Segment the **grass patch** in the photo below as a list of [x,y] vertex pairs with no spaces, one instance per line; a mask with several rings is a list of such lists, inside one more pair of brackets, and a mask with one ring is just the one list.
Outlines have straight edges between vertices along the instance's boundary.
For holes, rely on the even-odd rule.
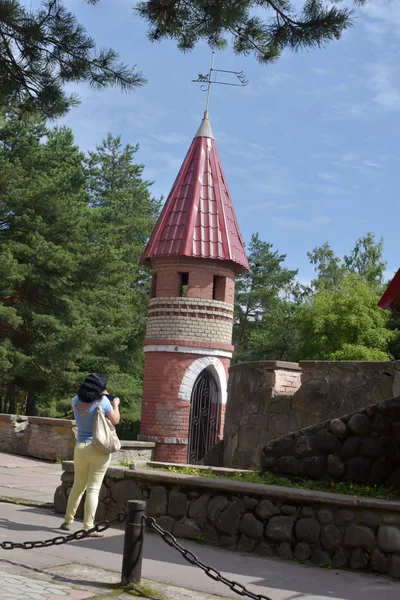
[[163,598],[161,594],[157,591],[153,589],[150,585],[141,582],[140,584],[134,584],[126,586],[123,589],[124,593],[127,593],[135,597],[151,599],[152,600],[162,600]]
[[356,484],[348,482],[334,482],[313,480],[301,477],[285,478],[269,472],[262,473],[260,472],[238,473],[226,474],[213,472],[212,469],[199,469],[188,467],[176,468],[178,467],[169,467],[164,470],[176,473],[185,474],[191,476],[204,477],[218,479],[224,479],[249,483],[286,487],[300,489],[307,489],[313,491],[320,491],[347,495],[355,497],[370,497],[378,499],[393,500],[400,500],[400,490],[394,490],[393,488],[380,485]]

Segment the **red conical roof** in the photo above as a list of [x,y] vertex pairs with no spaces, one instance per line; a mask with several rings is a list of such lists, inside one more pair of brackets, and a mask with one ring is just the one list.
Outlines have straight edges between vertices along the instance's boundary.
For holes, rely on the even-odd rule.
[[141,259],[141,263],[150,263],[152,258],[170,256],[182,256],[232,261],[238,265],[240,270],[248,270],[249,266],[229,191],[206,112],[200,127],[190,147]]
[[389,310],[395,313],[400,313],[400,269],[399,269],[390,283],[381,299],[378,304],[378,306],[384,309]]

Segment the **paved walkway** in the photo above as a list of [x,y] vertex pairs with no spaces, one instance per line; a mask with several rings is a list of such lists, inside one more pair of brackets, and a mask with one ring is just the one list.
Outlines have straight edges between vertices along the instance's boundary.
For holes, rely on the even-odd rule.
[[[32,550],[0,551],[0,599],[52,600],[64,598],[82,598],[131,600],[132,596],[115,587],[120,577],[123,541],[123,529],[109,529],[103,539],[86,539],[64,545]],[[234,553],[186,541],[185,545],[204,562],[220,570],[226,577],[239,581],[256,594],[262,594],[274,600],[374,600],[399,600],[400,585],[385,578],[360,573],[331,570],[302,565],[274,558],[266,559],[247,554]],[[156,598],[159,593],[166,600],[215,600],[215,595],[233,598],[239,597],[222,585],[207,578],[202,571],[188,564],[156,535],[146,535],[144,548],[143,575],[150,583],[150,592],[145,597]],[[60,517],[48,509],[9,503],[0,503],[0,541],[45,540],[59,535]],[[60,470],[57,465],[44,465],[38,461],[29,461],[30,478],[36,478],[36,468],[42,490],[36,488],[36,496],[48,499],[50,480],[54,489],[59,484]],[[8,463],[10,482],[21,476],[21,469],[29,469],[22,458],[0,456],[0,464]],[[18,485],[7,488],[11,492],[25,493],[25,484],[22,480]],[[27,487],[27,496],[33,488]],[[17,466],[11,467],[14,460]],[[76,529],[82,526],[77,522]]]
[[61,464],[51,463],[4,453],[0,453],[0,497],[26,500],[41,503],[53,503],[54,491],[59,484],[62,471]]
[[7,600],[19,600],[23,599],[44,600],[57,600],[61,599],[65,600],[69,599],[82,600],[89,598],[93,598],[94,594],[86,591],[74,589],[64,585],[58,585],[17,575],[13,575],[0,571],[0,577],[1,585],[0,598]]

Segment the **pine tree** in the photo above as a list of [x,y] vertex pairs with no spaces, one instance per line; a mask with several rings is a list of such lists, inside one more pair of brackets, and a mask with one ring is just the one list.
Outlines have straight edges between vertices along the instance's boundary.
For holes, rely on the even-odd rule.
[[280,294],[291,291],[297,271],[287,269],[282,265],[287,255],[281,255],[273,249],[272,244],[261,241],[258,234],[254,234],[251,239],[248,255],[250,271],[238,276],[236,284],[235,307],[235,318],[233,336],[233,341],[235,345],[235,359],[240,360],[252,358],[251,341],[254,332],[264,330],[273,312],[279,310],[281,299]]
[[[134,162],[138,146],[122,146],[120,138],[109,135],[94,152],[90,152],[86,167],[90,197],[91,215],[91,248],[88,257],[88,277],[95,277],[98,283],[91,291],[90,314],[97,331],[92,353],[84,362],[86,370],[99,370],[107,373],[110,378],[109,389],[121,396],[121,413],[125,421],[139,419],[143,362],[142,344],[145,334],[150,281],[149,274],[138,262],[153,227],[159,210],[159,203],[153,199],[150,193],[150,183],[142,179],[144,166]],[[93,264],[97,265],[98,273],[93,268]]]
[[87,351],[91,330],[79,292],[79,284],[81,271],[80,258],[84,241],[85,217],[88,211],[82,155],[74,144],[71,131],[66,128],[47,130],[42,123],[26,125],[10,118],[0,131],[0,170],[2,174],[0,204],[0,269],[5,271],[5,277],[0,277],[0,375],[3,386],[11,386],[12,395],[27,414],[36,414],[38,396],[43,401],[74,384],[79,358]]
[[153,42],[167,38],[174,39],[182,51],[189,51],[200,41],[206,41],[213,49],[222,48],[231,42],[235,53],[245,55],[254,54],[261,63],[268,63],[278,58],[284,49],[298,50],[302,48],[319,47],[335,39],[340,38],[342,31],[352,25],[352,11],[346,7],[339,8],[333,4],[326,4],[320,0],[304,0],[301,9],[286,0],[143,0],[138,2],[136,10],[149,24],[149,37]]
[[[25,8],[19,0],[0,0],[0,108],[14,109],[21,115],[37,113],[53,118],[62,115],[72,106],[77,103],[77,97],[67,93],[64,89],[65,83],[88,82],[92,87],[99,88],[117,86],[126,92],[146,82],[140,73],[118,61],[118,55],[113,49],[97,50],[93,39],[88,36],[85,30],[77,21],[73,14],[66,9],[62,0],[43,0],[41,8],[34,10]],[[88,0],[92,5],[98,0]]]

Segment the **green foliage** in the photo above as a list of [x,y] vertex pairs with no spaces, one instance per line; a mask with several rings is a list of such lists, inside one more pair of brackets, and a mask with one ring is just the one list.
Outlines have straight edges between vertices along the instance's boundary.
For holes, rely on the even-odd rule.
[[0,169],[3,177],[0,195],[0,345],[0,397],[6,397],[1,410],[34,414],[39,410],[42,415],[72,417],[70,399],[80,380],[93,370],[108,375],[110,391],[120,395],[122,420],[138,421],[140,413],[143,357],[141,348],[147,311],[149,276],[139,265],[138,260],[153,226],[159,205],[150,195],[148,182],[142,180],[143,166],[134,163],[136,148],[122,147],[119,138],[109,137],[86,159],[74,144],[71,131],[65,128],[49,130],[42,123],[28,124],[10,118],[0,131]]
[[349,495],[356,497],[369,497],[398,500],[400,497],[400,491],[383,485],[353,484],[349,482],[334,482],[313,480],[301,477],[286,478],[274,474],[270,472],[238,471],[232,473],[216,472],[211,469],[201,469],[189,467],[168,467],[167,471],[186,475],[190,477],[204,477],[216,479],[221,479],[258,484],[303,489]]
[[[23,116],[39,113],[49,118],[57,117],[65,113],[69,108],[77,103],[76,96],[66,93],[63,87],[67,84],[85,81],[99,89],[111,86],[117,86],[126,91],[141,85],[145,82],[141,74],[133,71],[130,67],[119,62],[117,53],[111,49],[96,49],[94,40],[88,36],[85,30],[77,21],[73,14],[66,9],[62,0],[44,0],[40,8],[35,10],[26,8],[19,0],[0,0],[0,58],[2,67],[0,73],[0,108],[13,109]],[[89,0],[92,5],[98,0]]]
[[361,279],[371,284],[382,286],[384,282],[384,274],[387,264],[383,259],[383,253],[384,241],[381,237],[379,241],[375,241],[375,235],[369,231],[366,235],[358,239],[352,251],[349,256],[344,256],[343,262],[347,269],[351,272],[358,274]]
[[333,4],[325,4],[319,1],[305,0],[300,7],[285,0],[210,0],[182,0],[178,2],[167,2],[163,0],[140,0],[136,6],[136,11],[149,23],[149,40],[156,41],[168,38],[175,40],[179,48],[184,51],[192,50],[197,42],[204,41],[213,49],[225,48],[230,41],[236,54],[253,55],[262,63],[268,63],[277,59],[285,48],[297,51],[302,48],[319,47],[333,40],[338,39],[343,31],[352,25],[352,11],[347,8],[338,8]]
[[334,290],[321,288],[300,307],[297,315],[299,331],[299,343],[297,351],[298,358],[304,360],[389,360],[388,343],[393,337],[393,332],[388,331],[387,324],[390,315],[376,306],[380,296],[372,286],[353,273],[346,273]]
[[[254,234],[249,245],[248,254],[250,271],[238,276],[236,283],[235,308],[235,318],[233,336],[234,343],[236,348],[235,359],[240,360],[246,359],[249,355],[253,356],[251,348],[252,336],[265,329],[270,322],[274,322],[275,317],[284,313],[289,307],[282,298],[284,293],[290,294],[297,271],[287,269],[282,265],[287,255],[281,255],[273,249],[271,244],[261,241],[258,234]],[[283,332],[280,340],[281,346],[286,346],[285,334]],[[268,332],[273,335],[272,327]],[[284,355],[284,348],[280,352]]]
[[239,278],[235,308],[234,341],[236,345],[235,360],[363,360],[370,361],[389,360],[400,355],[400,319],[378,308],[377,303],[384,290],[384,275],[386,263],[383,259],[383,239],[376,241],[374,234],[368,233],[356,241],[354,248],[342,259],[336,255],[328,243],[314,249],[307,256],[318,275],[307,288],[295,282],[296,272],[285,269],[282,264],[286,256],[273,252],[270,245],[260,241],[259,236],[253,236],[249,251],[250,272]]
[[[139,420],[143,362],[143,356],[141,344],[145,334],[150,283],[149,273],[138,263],[141,253],[154,225],[160,206],[151,196],[149,190],[150,183],[142,180],[144,166],[133,163],[138,147],[122,147],[120,138],[109,135],[94,153],[90,151],[86,166],[89,187],[91,214],[91,239],[86,259],[88,290],[92,315],[96,325],[97,333],[91,355],[87,356],[83,364],[86,371],[95,370],[109,374],[109,389],[118,391],[121,401],[122,420]],[[92,267],[97,264],[97,273]]]
[[298,343],[297,313],[300,301],[299,297],[292,295],[291,297],[283,298],[278,298],[274,304],[263,317],[261,322],[251,332],[248,347],[248,354],[251,360],[275,360],[290,361],[294,360],[294,353]]
[[82,166],[82,155],[73,143],[72,133],[64,128],[49,131],[41,124],[29,126],[11,119],[0,132],[0,170],[2,174],[2,191],[0,201],[0,263],[4,259],[12,268],[10,276],[0,282],[1,311],[0,342],[3,357],[6,352],[9,364],[4,373],[3,382],[10,383],[25,394],[28,414],[33,414],[36,396],[43,393],[56,393],[69,382],[74,382],[77,361],[87,350],[87,339],[90,328],[79,292],[79,284],[81,264],[79,258],[84,240],[85,218],[88,212],[84,172]]
[[318,278],[312,281],[312,286],[317,289],[334,289],[338,287],[342,279],[346,273],[353,273],[359,276],[360,279],[379,288],[382,292],[382,288],[384,281],[384,274],[387,264],[383,259],[383,249],[384,243],[382,238],[376,242],[374,233],[368,232],[366,235],[358,239],[349,255],[345,255],[343,259],[335,255],[328,242],[319,247],[314,248],[312,252],[307,253],[310,262],[315,268]]
[[389,330],[393,332],[393,336],[389,343],[389,351],[395,360],[400,360],[400,315],[391,315],[388,320],[388,326]]

